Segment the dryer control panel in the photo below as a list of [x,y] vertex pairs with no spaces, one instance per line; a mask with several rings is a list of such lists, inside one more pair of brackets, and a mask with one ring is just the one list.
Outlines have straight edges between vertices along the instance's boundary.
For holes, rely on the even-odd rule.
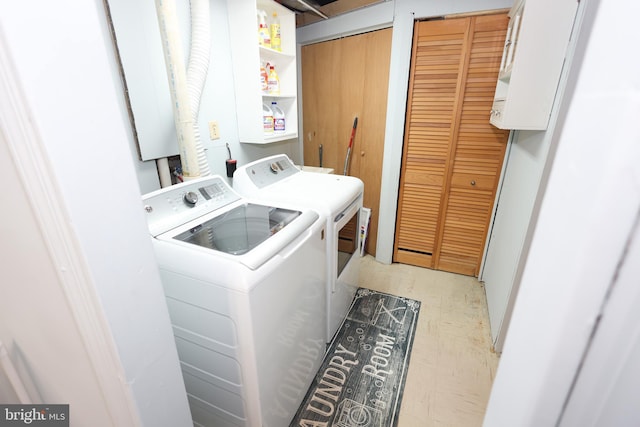
[[237,173],[246,174],[246,177],[235,176],[233,180],[242,180],[248,177],[256,188],[263,188],[278,182],[300,172],[300,171],[286,155],[276,155],[252,163],[236,171]]
[[220,176],[212,176],[189,181],[161,189],[143,196],[143,201],[151,234],[155,236],[208,213],[217,210],[242,198],[228,186]]

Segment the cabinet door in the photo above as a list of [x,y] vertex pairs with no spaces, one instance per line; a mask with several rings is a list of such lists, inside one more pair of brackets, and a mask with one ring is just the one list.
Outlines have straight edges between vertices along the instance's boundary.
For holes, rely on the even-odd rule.
[[500,66],[508,20],[505,14],[437,21],[427,21],[416,24],[408,110],[407,115],[401,188],[397,223],[395,261],[476,276],[483,249],[509,132],[496,129],[488,123],[487,118],[492,105],[496,79]]
[[509,12],[510,18],[506,38],[503,51],[503,56],[499,73],[499,78],[508,78],[511,72],[515,55],[517,49],[521,24],[523,3],[519,3]]
[[504,49],[503,68],[497,81],[493,107],[490,116],[491,123],[499,129],[543,130],[547,128],[561,73],[579,2],[574,0],[539,0],[533,1],[517,0],[510,11],[511,23],[511,30]]
[[336,174],[342,174],[354,118],[359,117],[348,174],[360,178],[364,183],[364,206],[372,209],[369,232],[365,249],[367,253],[375,255],[377,236],[378,210],[380,199],[380,183],[384,137],[392,29],[384,29],[355,36],[304,46],[301,51],[304,152],[304,165],[319,166],[319,145],[323,147],[323,166],[333,168]]

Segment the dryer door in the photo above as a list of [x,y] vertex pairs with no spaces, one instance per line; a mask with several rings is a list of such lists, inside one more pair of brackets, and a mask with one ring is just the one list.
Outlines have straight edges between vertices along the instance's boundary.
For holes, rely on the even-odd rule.
[[[340,276],[342,272],[358,248],[358,235],[359,213],[360,209],[356,199],[350,206],[334,218],[337,247],[333,250],[337,249],[337,267],[336,278]],[[333,290],[335,292],[335,285]]]

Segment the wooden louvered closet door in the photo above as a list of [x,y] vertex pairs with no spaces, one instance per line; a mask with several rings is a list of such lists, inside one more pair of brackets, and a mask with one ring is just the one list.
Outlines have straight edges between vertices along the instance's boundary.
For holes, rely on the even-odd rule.
[[497,14],[431,21],[416,22],[415,26],[398,209],[394,255],[394,261],[464,274],[477,276],[492,210],[509,132],[491,126],[489,120],[508,20],[507,14]]

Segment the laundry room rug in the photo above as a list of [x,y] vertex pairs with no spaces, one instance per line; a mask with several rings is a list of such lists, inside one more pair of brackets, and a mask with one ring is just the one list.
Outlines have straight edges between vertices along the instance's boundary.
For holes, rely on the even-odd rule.
[[316,376],[290,426],[303,427],[318,426],[353,427],[397,427],[399,411],[420,307],[419,301],[366,289],[359,288],[353,301],[350,310],[341,327],[332,341]]

